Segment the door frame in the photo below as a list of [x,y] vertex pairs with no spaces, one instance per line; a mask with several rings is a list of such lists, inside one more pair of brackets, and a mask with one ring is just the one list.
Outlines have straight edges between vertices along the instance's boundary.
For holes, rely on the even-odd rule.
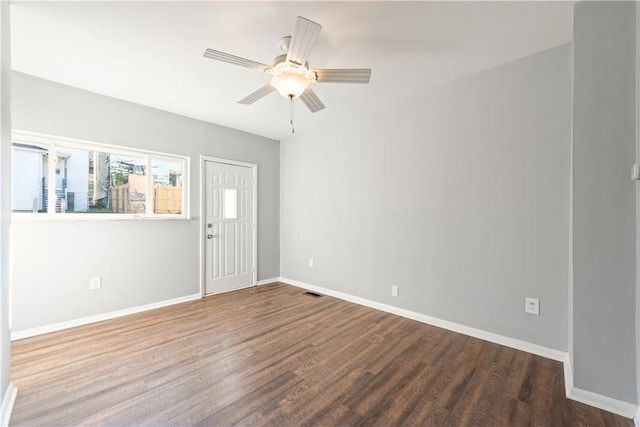
[[252,258],[252,286],[257,286],[257,263],[258,249],[257,251],[258,211],[257,207],[258,199],[258,164],[220,158],[204,155],[200,155],[200,218],[199,225],[200,235],[199,239],[200,243],[200,293],[202,297],[206,297],[206,241],[205,237],[206,231],[206,175],[205,164],[209,162],[251,168],[252,172],[253,186],[253,206],[252,213],[253,217],[252,232],[253,251]]

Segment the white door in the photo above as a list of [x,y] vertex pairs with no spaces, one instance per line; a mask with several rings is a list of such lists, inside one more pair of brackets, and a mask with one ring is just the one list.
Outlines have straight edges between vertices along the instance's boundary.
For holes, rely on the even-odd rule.
[[215,294],[255,285],[255,255],[254,251],[255,239],[254,197],[255,189],[254,173],[256,166],[231,164],[209,161],[205,161],[205,259],[205,294]]

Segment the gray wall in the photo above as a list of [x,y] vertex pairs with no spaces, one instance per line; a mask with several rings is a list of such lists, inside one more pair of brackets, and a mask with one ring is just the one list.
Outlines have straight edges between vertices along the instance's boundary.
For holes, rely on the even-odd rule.
[[628,178],[635,156],[635,91],[636,53],[635,2],[580,2],[575,7],[574,34],[574,70],[573,213],[574,276],[573,293],[573,342],[574,382],[577,387],[630,402],[636,402],[635,367],[635,270],[636,266],[635,233],[635,183]]
[[[12,226],[13,306],[14,331],[18,331],[199,293],[199,218],[200,214],[199,155],[203,154],[258,164],[259,195],[258,200],[258,280],[278,277],[278,180],[279,142],[242,132],[88,92],[23,74],[14,73],[12,111],[14,129],[189,156],[191,160],[190,208],[192,220],[109,221],[52,221],[22,222],[15,219]],[[89,292],[88,280],[90,276],[103,276],[103,289]]]
[[11,153],[10,142],[11,121],[10,114],[10,49],[9,6],[8,2],[0,2],[0,219],[0,353],[0,402],[4,401],[5,394],[10,383],[10,336],[9,313],[9,242],[10,220],[10,205],[11,201],[10,192],[10,157]]
[[[281,276],[293,279],[560,350],[567,350],[567,332],[569,225],[569,170],[571,127],[571,45],[565,45],[447,84],[399,103],[376,106],[376,112],[341,126],[307,135],[301,134],[281,142]],[[527,295],[541,299],[541,316],[524,314],[524,300]],[[390,285],[399,285],[400,297],[391,297]],[[314,258],[314,268],[307,268],[307,258]]]

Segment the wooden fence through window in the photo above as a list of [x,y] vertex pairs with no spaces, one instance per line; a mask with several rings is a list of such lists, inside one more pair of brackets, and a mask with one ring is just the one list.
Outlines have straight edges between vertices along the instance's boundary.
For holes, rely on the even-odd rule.
[[159,214],[182,214],[182,187],[161,185],[154,185],[154,213]]
[[[140,191],[136,191],[135,185],[131,187],[130,183],[120,185],[111,187],[111,201],[112,211],[118,213],[144,214],[146,210],[146,194]],[[156,214],[182,214],[182,187],[162,185],[154,185],[153,189],[154,193],[154,207],[153,212]]]

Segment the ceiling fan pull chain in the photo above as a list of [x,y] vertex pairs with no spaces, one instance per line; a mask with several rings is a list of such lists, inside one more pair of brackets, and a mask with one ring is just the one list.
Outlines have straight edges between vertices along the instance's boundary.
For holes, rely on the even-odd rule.
[[294,102],[294,97],[293,95],[289,95],[290,101],[290,122],[292,130],[292,134],[296,133],[295,132],[294,125],[294,105],[293,100]]

